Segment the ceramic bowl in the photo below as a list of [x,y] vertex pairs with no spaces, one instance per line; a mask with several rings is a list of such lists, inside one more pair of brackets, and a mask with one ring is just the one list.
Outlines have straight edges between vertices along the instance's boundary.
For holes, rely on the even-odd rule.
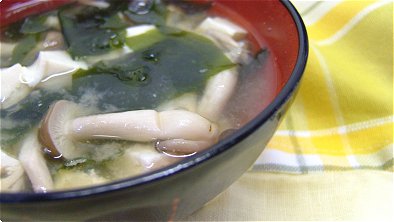
[[223,16],[245,27],[253,36],[252,41],[256,50],[269,46],[271,59],[276,63],[274,68],[278,71],[274,76],[266,77],[262,69],[255,80],[257,86],[263,81],[274,82],[277,86],[271,96],[257,89],[250,89],[250,95],[248,112],[244,113],[244,125],[237,131],[224,139],[206,151],[199,153],[180,162],[151,173],[99,186],[61,192],[39,193],[1,193],[1,219],[58,221],[77,220],[120,220],[135,221],[150,220],[171,221],[183,219],[200,208],[227,188],[252,166],[276,130],[284,114],[289,108],[294,98],[306,65],[308,50],[307,34],[303,23],[297,11],[289,1],[269,0],[265,1],[259,0],[216,0],[210,13]]

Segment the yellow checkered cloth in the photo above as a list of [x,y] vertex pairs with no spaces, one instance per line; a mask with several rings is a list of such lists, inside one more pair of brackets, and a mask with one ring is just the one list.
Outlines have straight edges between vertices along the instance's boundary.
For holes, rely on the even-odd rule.
[[185,220],[189,221],[282,221],[295,220],[330,221],[345,220],[394,221],[393,124],[393,0],[372,1],[368,0],[329,0],[321,1],[291,0],[298,9],[306,24],[310,42],[310,54],[302,84],[296,99],[280,127],[252,169],[246,173],[226,191]]
[[310,45],[310,53],[304,77],[296,99],[283,121],[279,129],[255,164],[252,170],[247,172],[228,189],[201,209],[184,220],[186,221],[273,221],[302,220],[323,221],[347,220],[394,221],[393,126],[394,119],[393,106],[393,0],[326,0],[322,1],[292,0],[303,18],[309,35]]
[[309,37],[310,53],[307,65],[300,89],[296,99],[283,122],[266,149],[254,166],[254,170],[260,170],[299,173],[327,170],[373,169],[393,171],[393,0],[374,1],[370,0],[326,1],[292,1],[299,11],[306,25]]

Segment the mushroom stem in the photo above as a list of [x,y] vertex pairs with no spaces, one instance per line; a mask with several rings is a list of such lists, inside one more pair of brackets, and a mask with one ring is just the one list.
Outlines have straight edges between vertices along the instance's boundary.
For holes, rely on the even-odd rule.
[[0,171],[1,175],[0,180],[0,190],[1,192],[10,191],[22,191],[25,185],[24,182],[24,171],[19,161],[5,153],[3,150],[0,150],[1,161],[0,162]]
[[156,148],[160,151],[177,155],[177,154],[184,155],[191,154],[197,152],[199,152],[207,148],[213,144],[213,141],[195,141],[180,139],[171,139],[173,140],[158,141],[156,144]]
[[[94,115],[75,118],[80,112],[77,104],[63,100],[57,102],[50,108],[41,125],[38,136],[42,145],[50,151],[53,157],[62,155],[66,159],[75,158],[84,154],[86,151],[73,145],[73,141],[81,140],[100,139],[108,139],[125,140],[139,142],[144,142],[176,140],[172,142],[167,142],[165,147],[171,150],[179,150],[180,143],[175,142],[179,139],[189,142],[188,149],[184,151],[186,152],[192,147],[199,148],[192,152],[196,152],[201,149],[201,142],[204,142],[204,147],[207,147],[217,141],[219,135],[219,131],[217,126],[203,117],[193,112],[182,110],[171,110],[159,112],[152,110],[142,110]],[[193,146],[189,144],[193,142],[199,143]],[[171,144],[179,148],[171,148]]]
[[119,113],[115,113],[96,115],[77,118],[72,121],[70,125],[69,132],[70,136],[75,139],[94,139],[109,138],[142,142],[147,142],[157,140],[179,139],[180,138],[190,140],[213,140],[217,138],[218,134],[217,126],[206,119],[195,113],[183,110],[175,110],[159,112],[152,110],[138,110]]
[[238,77],[236,67],[231,69],[225,70],[213,76],[209,79],[205,89],[202,97],[199,102],[197,110],[199,114],[208,119],[212,121],[217,121],[219,118],[227,103],[235,90],[235,87],[237,83]]
[[19,154],[19,159],[29,178],[33,186],[34,192],[46,192],[53,189],[53,182],[50,173],[43,155],[41,151],[41,146],[38,140],[36,131],[27,136],[22,145],[21,150]]

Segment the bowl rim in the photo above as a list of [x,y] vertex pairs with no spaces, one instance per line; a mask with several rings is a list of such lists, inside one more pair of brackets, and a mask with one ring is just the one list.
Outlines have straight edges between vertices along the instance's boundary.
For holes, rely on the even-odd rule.
[[289,12],[295,24],[299,40],[299,46],[296,63],[290,77],[278,94],[268,106],[254,118],[230,136],[224,139],[208,149],[176,163],[146,174],[101,185],[77,189],[44,193],[21,192],[15,193],[0,193],[0,203],[24,203],[40,201],[59,201],[67,199],[73,199],[82,198],[94,195],[98,195],[144,185],[145,184],[163,179],[169,176],[183,172],[226,151],[252,134],[268,120],[291,98],[293,93],[297,88],[299,84],[305,68],[308,56],[308,38],[305,26],[298,12],[289,0],[279,0]]

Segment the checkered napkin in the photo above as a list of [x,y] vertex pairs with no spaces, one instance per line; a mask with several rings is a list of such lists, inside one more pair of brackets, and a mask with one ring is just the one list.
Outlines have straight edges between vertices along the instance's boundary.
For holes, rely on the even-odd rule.
[[374,1],[370,0],[332,1],[306,1],[298,0],[292,2],[296,6],[304,20],[309,36],[310,54],[302,84],[296,99],[280,127],[252,169],[271,172],[300,173],[360,169],[373,169],[393,172],[393,0]]

